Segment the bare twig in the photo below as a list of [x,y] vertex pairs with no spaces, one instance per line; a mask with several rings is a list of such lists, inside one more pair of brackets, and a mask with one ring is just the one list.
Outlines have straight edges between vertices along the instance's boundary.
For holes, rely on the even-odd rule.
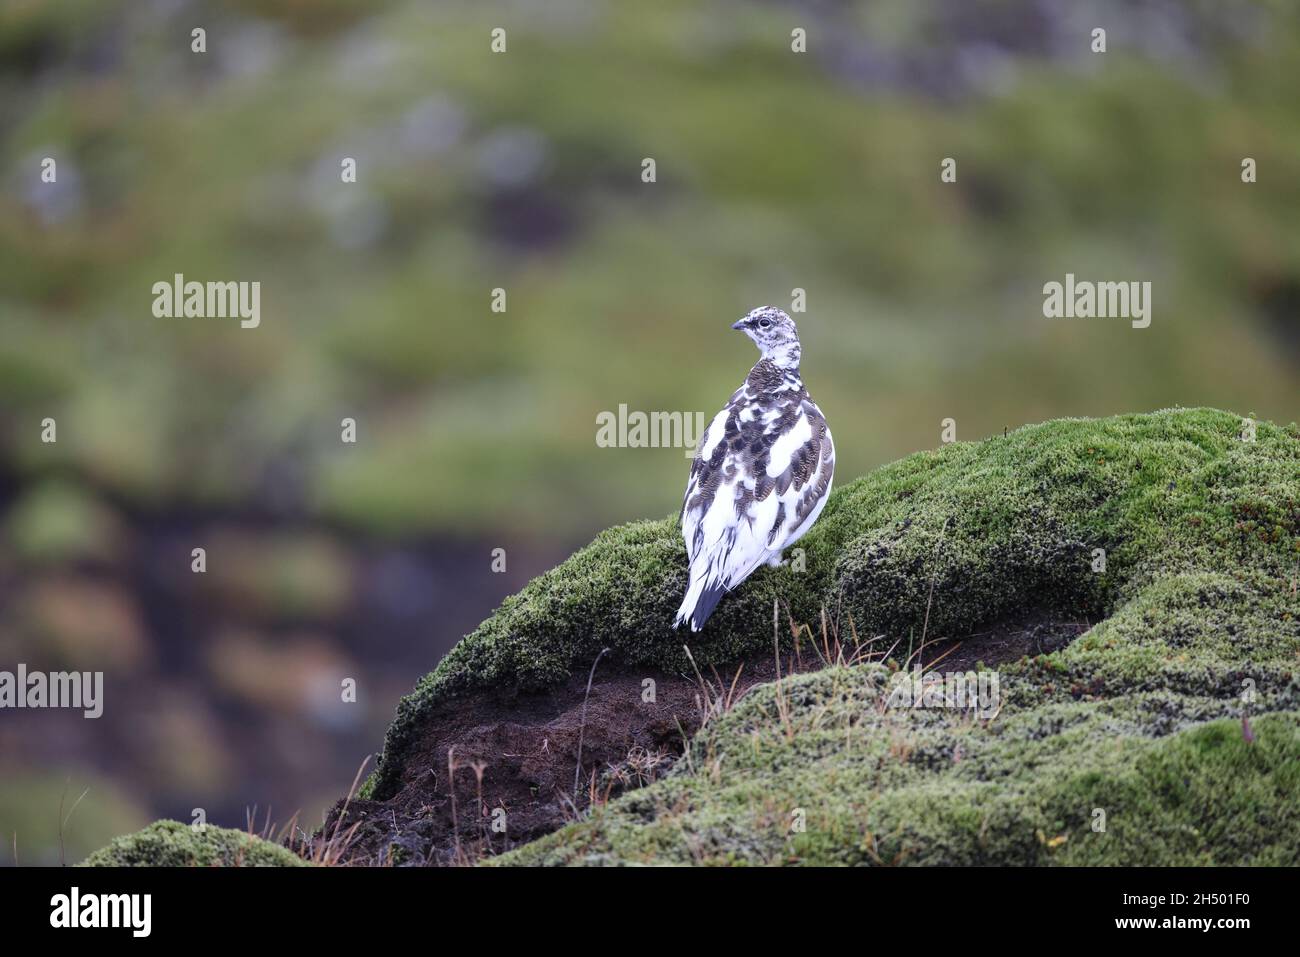
[[774,601],[773,623],[774,637],[775,666],[777,676],[775,684],[776,703],[786,739],[790,740],[793,736],[793,729],[790,722],[789,707],[786,699],[782,681],[779,650],[778,603]]
[[583,702],[577,751],[577,761],[575,769],[575,778],[573,792],[576,799],[579,789],[582,755],[585,733],[585,728],[587,705],[596,668],[600,660],[610,649],[607,647],[602,649],[594,661],[590,671]]
[[458,824],[454,774],[456,767],[454,760],[454,753],[455,747],[453,744],[448,750],[448,786],[450,798],[450,807],[452,818],[452,826],[454,841],[454,849],[455,859],[459,863],[461,859],[461,850]]

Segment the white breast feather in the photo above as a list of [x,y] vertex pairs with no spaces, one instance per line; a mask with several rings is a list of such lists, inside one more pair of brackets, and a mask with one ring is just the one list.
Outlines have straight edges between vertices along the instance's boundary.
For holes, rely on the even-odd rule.
[[812,438],[812,425],[801,409],[797,419],[789,431],[777,438],[770,450],[766,472],[769,477],[779,476],[789,468],[793,455]]

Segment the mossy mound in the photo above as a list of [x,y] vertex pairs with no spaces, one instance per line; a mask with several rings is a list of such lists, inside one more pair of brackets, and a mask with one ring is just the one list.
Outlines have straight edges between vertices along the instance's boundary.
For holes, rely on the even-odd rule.
[[524,589],[457,647],[399,708],[372,790],[381,798],[400,780],[402,755],[433,707],[484,686],[542,687],[566,679],[608,645],[629,666],[684,669],[683,639],[702,664],[770,651],[774,597],[798,620],[814,620],[824,606],[864,636],[885,635],[888,642],[971,634],[987,623],[1044,609],[1098,622],[1068,647],[1000,668],[1000,709],[993,719],[950,708],[890,708],[891,671],[879,664],[834,668],[760,688],[698,734],[670,778],[618,800],[584,820],[501,859],[502,863],[704,862],[807,863],[1300,863],[1300,810],[1291,798],[1300,779],[1300,691],[1294,674],[1300,634],[1293,580],[1300,557],[1300,437],[1295,428],[1258,423],[1252,438],[1237,415],[1202,409],[1043,423],[987,440],[909,456],[838,491],[805,541],[806,568],[765,569],[726,599],[701,636],[674,633],[668,623],[686,580],[683,549],[673,520],[617,527]]
[[884,635],[903,641],[969,634],[983,624],[1041,608],[1102,622],[1068,648],[1024,670],[1013,708],[1031,708],[1064,700],[1155,692],[1205,699],[1231,698],[1250,677],[1265,697],[1289,686],[1300,633],[1292,581],[1300,555],[1300,436],[1295,428],[1256,423],[1253,439],[1243,431],[1243,417],[1207,408],[1089,419],[1056,420],[987,439],[915,454],[836,490],[816,526],[802,541],[804,568],[762,569],[724,601],[698,636],[672,630],[669,623],[686,583],[685,553],[674,518],[611,528],[564,563],[533,581],[463,641],[401,703],[366,793],[381,799],[393,794],[401,778],[403,757],[432,708],[476,687],[548,687],[587,667],[603,646],[624,666],[685,670],[684,640],[702,667],[771,650],[773,599],[779,599],[795,620],[814,621],[824,607],[863,636]]
[[[1048,600],[1099,604],[1104,619],[1056,654],[1023,659],[998,670],[1000,710],[992,718],[950,708],[888,707],[896,677],[881,664],[833,668],[762,687],[698,734],[668,779],[614,802],[588,818],[498,860],[502,863],[1110,864],[1115,865],[1300,864],[1300,687],[1295,676],[1300,637],[1295,583],[1300,554],[1300,440],[1294,430],[1260,425],[1254,442],[1239,437],[1240,418],[1207,409],[1086,421],[1055,421],[987,442],[912,457],[849,486],[828,509],[818,548],[836,547],[833,580],[860,623],[896,638],[914,628],[932,578],[936,581],[931,633],[957,633],[993,616]],[[1093,572],[1093,547],[1106,548],[1105,572]],[[761,636],[765,619],[755,610],[752,628]]]
[[200,830],[176,821],[162,820],[134,833],[120,837],[88,857],[81,866],[136,866],[169,867],[217,866],[274,867],[307,866],[307,862],[285,848],[240,831],[208,825]]

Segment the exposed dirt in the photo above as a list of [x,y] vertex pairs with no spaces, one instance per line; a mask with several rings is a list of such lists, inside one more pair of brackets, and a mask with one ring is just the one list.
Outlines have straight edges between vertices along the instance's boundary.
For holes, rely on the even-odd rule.
[[[582,815],[591,805],[660,778],[682,754],[684,742],[699,728],[709,706],[721,696],[733,704],[755,685],[776,678],[776,663],[770,656],[708,673],[703,683],[694,676],[629,671],[606,658],[598,667],[588,695],[586,673],[549,692],[524,694],[488,692],[452,700],[428,720],[428,729],[407,763],[400,791],[388,801],[351,800],[341,823],[342,800],[332,811],[318,837],[346,844],[341,863],[353,865],[442,865],[465,863],[527,843]],[[915,655],[923,664],[945,671],[966,671],[979,662],[993,666],[1062,648],[1089,627],[1088,623],[1061,622],[1046,614],[1035,614],[980,630],[963,638],[929,642]],[[799,653],[781,662],[782,674],[818,670],[825,659],[805,641]],[[910,651],[897,645],[889,657],[903,666]],[[890,647],[879,639],[869,650],[876,657]],[[654,680],[653,700],[647,700],[645,680]]]
[[[352,800],[338,832],[342,835],[360,821],[343,858],[348,864],[454,864],[501,852],[557,829],[592,805],[659,778],[680,757],[685,742],[699,727],[709,705],[700,680],[657,672],[617,670],[604,660],[587,696],[585,675],[547,692],[513,695],[490,692],[454,700],[430,718],[428,731],[408,760],[400,792],[388,801]],[[714,699],[724,684],[733,704],[750,688],[775,677],[774,661],[746,664],[732,688],[736,672],[709,674],[707,696]],[[322,834],[334,835],[342,802],[330,814]],[[645,683],[654,681],[652,701]]]
[[[944,672],[968,671],[980,662],[990,667],[1061,650],[1092,627],[1089,621],[1063,621],[1049,613],[1040,612],[1000,622],[958,639],[940,639],[926,643],[917,656],[924,668],[935,667]],[[897,653],[893,656],[901,661],[904,656]]]

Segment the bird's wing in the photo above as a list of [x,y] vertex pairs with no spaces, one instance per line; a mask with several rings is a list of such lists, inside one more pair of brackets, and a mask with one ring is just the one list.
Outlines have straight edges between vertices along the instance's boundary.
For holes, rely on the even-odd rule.
[[793,544],[807,532],[825,505],[832,487],[835,461],[833,440],[823,415],[811,399],[805,397],[800,404],[799,423],[808,425],[806,429],[793,430],[786,435],[787,443],[780,449],[774,447],[767,465],[768,475],[774,477],[785,507],[781,526],[773,531],[773,549],[779,551]]
[[720,475],[719,469],[711,468],[715,450],[725,454],[725,444],[722,440],[728,417],[732,415],[731,403],[727,403],[708,425],[695,448],[695,457],[690,464],[690,476],[686,483],[686,493],[681,500],[681,535],[686,541],[686,558],[693,559],[699,548],[699,522],[705,513],[702,502],[712,501]]
[[681,523],[689,560],[693,560],[700,548],[702,531],[699,525],[706,510],[705,504],[713,500],[721,474],[721,460],[726,452],[726,443],[723,439],[728,419],[737,411],[732,407],[740,392],[717,413],[702,435],[694,457],[683,501]]

